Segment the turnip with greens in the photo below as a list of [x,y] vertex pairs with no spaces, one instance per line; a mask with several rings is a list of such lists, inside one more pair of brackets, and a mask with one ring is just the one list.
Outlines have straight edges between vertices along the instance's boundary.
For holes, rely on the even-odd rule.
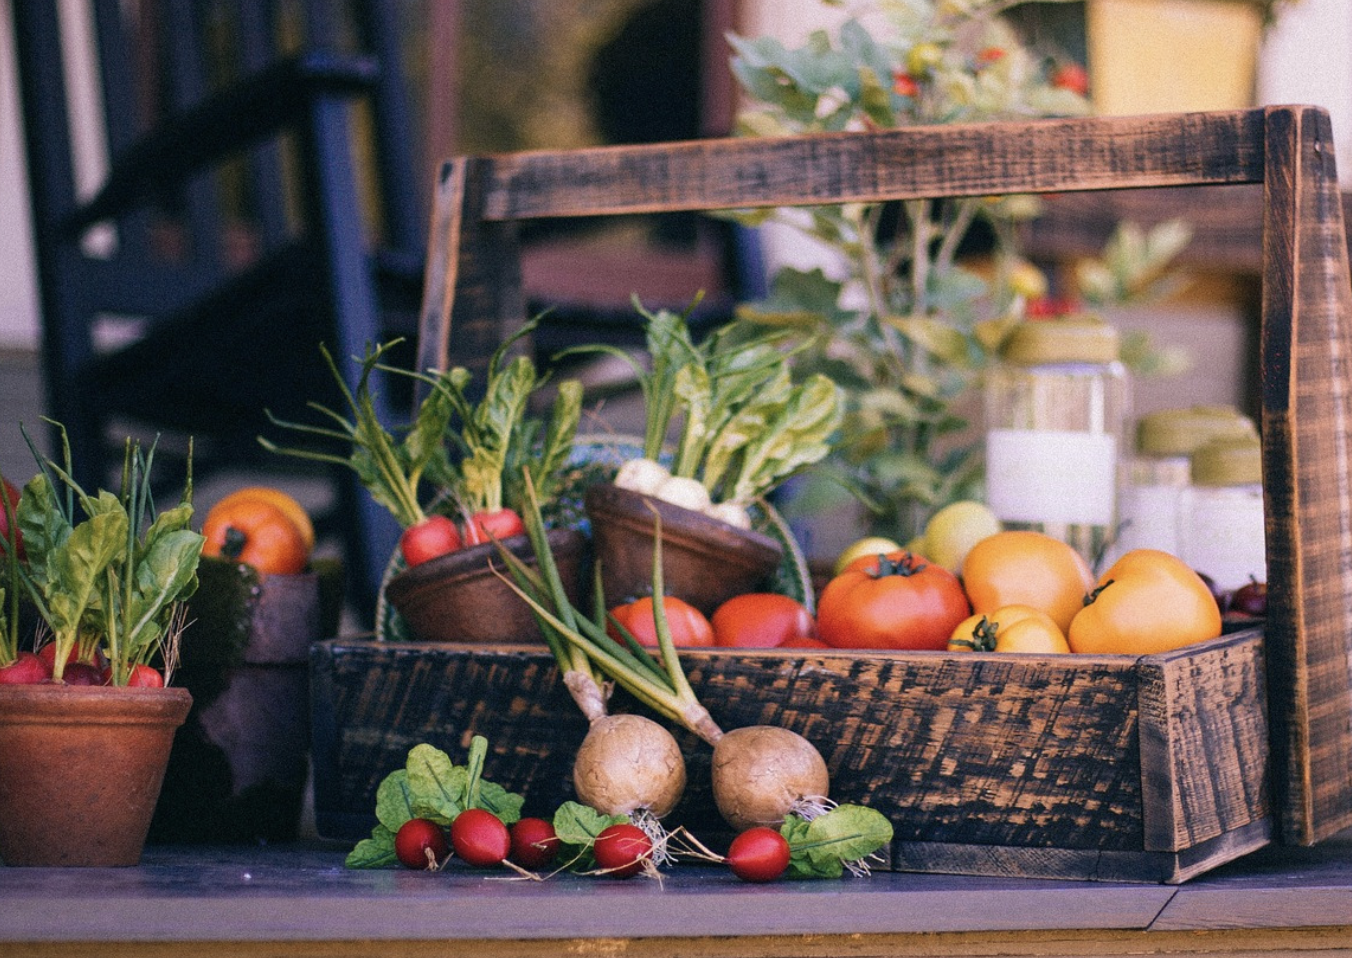
[[[573,765],[575,781],[618,778],[657,779],[668,761],[666,748],[653,748],[638,756],[626,748],[613,751],[595,733],[597,701],[578,691],[600,687],[592,669],[598,670],[655,712],[689,730],[713,747],[714,798],[723,817],[741,829],[750,824],[778,825],[791,811],[818,808],[826,801],[829,787],[824,759],[806,739],[788,729],[758,725],[725,735],[696,697],[680,665],[663,602],[652,603],[660,655],[655,660],[620,626],[623,645],[607,636],[603,596],[599,598],[595,621],[572,606],[558,581],[537,505],[527,496],[527,522],[540,571],[538,575],[505,550],[500,550],[512,573],[517,591],[532,607],[558,660],[565,664],[565,683],[594,725]],[[655,517],[659,526],[654,541],[652,584],[654,595],[664,595],[659,515]],[[655,794],[648,796],[649,808],[659,799]]]

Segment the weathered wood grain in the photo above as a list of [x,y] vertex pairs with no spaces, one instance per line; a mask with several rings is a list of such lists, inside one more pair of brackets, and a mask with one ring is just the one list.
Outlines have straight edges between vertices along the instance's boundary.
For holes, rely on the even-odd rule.
[[[1218,196],[1240,184],[1260,184],[1263,195],[1263,324],[1261,365],[1268,558],[1271,602],[1266,662],[1275,787],[1273,797],[1286,841],[1313,842],[1352,822],[1352,697],[1349,660],[1352,625],[1352,383],[1347,354],[1352,320],[1345,234],[1327,113],[1298,105],[1247,111],[962,125],[759,140],[736,139],[455,159],[444,169],[433,221],[437,254],[430,262],[421,357],[427,367],[453,363],[458,343],[478,346],[524,319],[514,224],[527,218],[1030,192],[1076,192],[1164,187],[1217,188]],[[1164,843],[1185,843],[1257,812],[1256,793],[1222,797],[1225,782],[1187,794],[1152,778],[1144,787],[1148,805],[1162,815],[1138,826]],[[992,789],[975,788],[950,807],[940,791],[921,801],[940,829],[956,828],[963,807],[984,817],[995,804]],[[1239,730],[1234,754],[1256,762],[1251,729]],[[1167,766],[1177,758],[1146,743],[1142,754]],[[996,754],[960,756],[977,774]],[[1159,687],[1152,709],[1179,695]],[[847,749],[835,758],[845,768],[857,759]],[[911,759],[932,760],[917,743]],[[1141,792],[1141,781],[1110,788]],[[1002,761],[1025,746],[1015,738]],[[1058,842],[1081,826],[1063,824]],[[1032,808],[1023,810],[1025,824],[1037,819]]]
[[[832,799],[869,805],[887,815],[896,830],[892,867],[980,874],[1007,874],[1171,882],[1199,861],[1215,865],[1268,841],[1263,761],[1231,763],[1222,781],[1194,796],[1195,783],[1210,781],[1236,726],[1261,739],[1263,702],[1255,679],[1261,637],[1251,632],[1166,656],[1036,656],[983,654],[688,650],[682,656],[692,687],[723,728],[766,723],[791,728],[819,746],[832,774]],[[333,641],[317,644],[313,652],[315,807],[321,834],[357,838],[370,829],[378,783],[421,741],[462,757],[474,733],[490,739],[485,776],[525,796],[528,810],[544,815],[572,796],[570,764],[587,726],[564,692],[549,654],[538,648]],[[687,793],[670,819],[713,842],[728,837],[711,800],[709,748],[687,733],[677,732],[689,767]],[[1145,824],[1151,819],[1177,823],[1181,834],[1148,844]],[[1164,700],[1203,709],[1206,715],[1167,713]],[[1153,811],[1149,804],[1177,797],[1183,808]],[[1192,834],[1180,822],[1195,810],[1199,823]],[[1246,759],[1262,745],[1250,740],[1239,750]],[[1143,700],[1158,714],[1143,716],[1137,709]],[[1151,729],[1149,747],[1140,735],[1143,723]],[[619,695],[617,709],[636,707]]]

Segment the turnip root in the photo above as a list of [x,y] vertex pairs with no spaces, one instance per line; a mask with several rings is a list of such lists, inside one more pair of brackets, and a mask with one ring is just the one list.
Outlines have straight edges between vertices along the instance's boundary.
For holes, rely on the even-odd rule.
[[656,497],[666,502],[697,512],[705,512],[711,505],[709,492],[698,480],[686,477],[672,476],[661,483],[653,493]]
[[605,814],[632,814],[645,809],[657,818],[664,817],[674,808],[683,793],[686,782],[685,763],[674,737],[661,725],[639,714],[606,715],[594,721],[575,757],[573,774],[575,790],[580,801]]
[[625,461],[618,470],[613,483],[618,487],[642,494],[653,495],[664,482],[670,478],[670,471],[655,460],[647,458],[638,458]]
[[740,529],[748,529],[752,527],[751,517],[747,509],[733,502],[724,502],[710,505],[705,511],[705,515]]
[[750,726],[728,731],[715,743],[712,764],[712,783],[715,802],[722,817],[738,831],[759,825],[778,826],[789,812],[808,804],[821,804],[828,797],[829,777],[825,761],[813,745],[794,731],[774,726]]

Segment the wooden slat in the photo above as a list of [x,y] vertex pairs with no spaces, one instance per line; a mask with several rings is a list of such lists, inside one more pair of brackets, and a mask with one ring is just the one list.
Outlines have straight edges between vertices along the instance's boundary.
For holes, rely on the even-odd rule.
[[1270,812],[1266,776],[1252,776],[1251,769],[1267,767],[1269,730],[1265,718],[1265,678],[1261,630],[1251,629],[1211,645],[1203,654],[1187,650],[1143,658],[1140,662],[1139,721],[1146,849],[1170,853],[1188,849],[1266,819]]
[[1347,350],[1352,342],[1352,288],[1349,284],[1346,241],[1328,115],[1320,109],[1270,109],[1269,114],[1264,229],[1262,417],[1270,614],[1268,634],[1269,690],[1278,803],[1287,840],[1309,844],[1352,823],[1352,676],[1348,675],[1352,620],[1352,371]]
[[1047,192],[1157,186],[1261,182],[1262,175],[1261,112],[1235,112],[1170,116],[1037,121],[1028,123],[960,124],[862,134],[832,134],[787,138],[706,140],[683,143],[500,155],[490,159],[484,216],[502,220],[565,216],[959,196],[1015,192]]

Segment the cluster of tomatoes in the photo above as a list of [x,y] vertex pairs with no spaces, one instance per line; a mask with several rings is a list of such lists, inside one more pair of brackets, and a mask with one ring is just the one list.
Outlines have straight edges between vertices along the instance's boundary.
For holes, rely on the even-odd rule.
[[488,543],[527,533],[520,514],[510,508],[503,507],[495,510],[482,510],[469,514],[461,526],[447,515],[436,513],[407,527],[401,535],[400,548],[406,566],[412,567],[464,548]]
[[[1125,554],[1097,579],[1079,553],[1061,540],[1033,531],[1001,531],[980,540],[968,551],[957,574],[907,549],[861,556],[847,563],[822,589],[815,618],[799,602],[779,594],[748,594],[731,599],[707,618],[678,598],[667,596],[663,604],[674,642],[677,646],[816,647],[879,650],[927,650],[1059,653],[1063,652],[1153,654],[1215,637],[1221,633],[1221,609],[1205,580],[1176,556],[1155,550],[1139,549]],[[656,645],[652,600],[644,598],[611,610],[611,615],[645,645]]]
[[264,486],[249,486],[228,494],[208,510],[201,529],[205,540],[202,554],[249,565],[263,575],[293,575],[304,571],[309,564],[315,540],[313,523],[304,507],[292,496],[276,488]]

